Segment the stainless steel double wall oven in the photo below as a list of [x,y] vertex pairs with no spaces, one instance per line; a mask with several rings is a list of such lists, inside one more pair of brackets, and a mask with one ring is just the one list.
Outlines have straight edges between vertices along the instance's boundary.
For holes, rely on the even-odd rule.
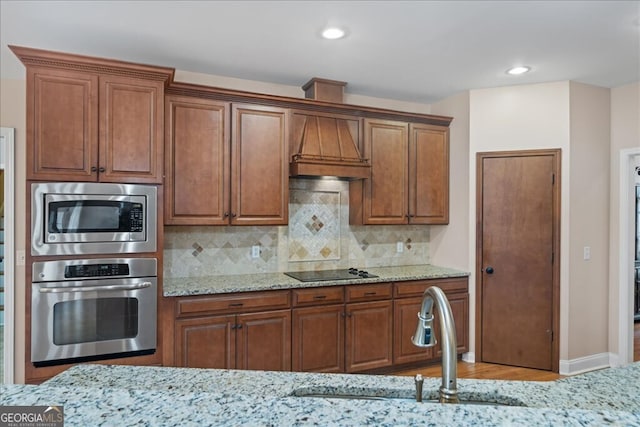
[[91,183],[33,183],[31,189],[31,252],[33,256],[31,300],[31,361],[37,366],[153,353],[156,348],[158,286],[157,281],[157,187],[146,185]]

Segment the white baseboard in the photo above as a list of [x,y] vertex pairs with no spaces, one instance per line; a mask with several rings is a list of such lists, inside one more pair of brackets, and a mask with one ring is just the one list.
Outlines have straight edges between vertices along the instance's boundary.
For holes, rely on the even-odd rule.
[[615,358],[613,354],[609,353],[602,353],[570,360],[560,360],[559,367],[559,375],[574,375],[586,372],[610,367]]
[[462,361],[469,363],[475,363],[475,353],[473,352],[462,353]]

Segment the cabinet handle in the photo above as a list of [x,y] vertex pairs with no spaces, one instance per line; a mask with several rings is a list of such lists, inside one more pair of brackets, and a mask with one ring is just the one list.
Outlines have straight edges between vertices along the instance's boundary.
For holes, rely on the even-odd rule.
[[326,295],[318,295],[314,296],[314,299],[322,300],[320,299],[326,299]]
[[103,173],[107,170],[103,167],[100,167],[98,170],[99,172]]
[[237,327],[237,329],[242,329],[243,325],[241,324],[236,325]]
[[229,307],[242,307],[243,305],[243,303],[231,303],[230,302]]
[[230,217],[229,216],[229,212],[224,212],[223,217],[224,218]]
[[238,215],[235,213],[231,213],[231,217],[234,218]]
[[90,172],[95,172],[97,171],[97,167],[96,166],[92,166],[90,170],[92,171]]
[[376,292],[365,292],[364,296],[372,296],[376,295]]
[[346,316],[348,317],[352,317],[352,314],[351,313],[347,313]]
[[234,325],[231,325],[231,329],[237,329],[237,325],[236,324],[232,324]]

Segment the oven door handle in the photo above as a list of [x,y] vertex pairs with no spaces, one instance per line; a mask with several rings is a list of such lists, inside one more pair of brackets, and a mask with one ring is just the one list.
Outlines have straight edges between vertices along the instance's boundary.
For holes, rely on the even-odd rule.
[[134,290],[148,288],[152,286],[152,282],[141,282],[143,283],[128,285],[107,285],[99,286],[77,287],[52,287],[40,288],[39,291],[41,293],[61,293],[84,292],[99,291],[122,290]]

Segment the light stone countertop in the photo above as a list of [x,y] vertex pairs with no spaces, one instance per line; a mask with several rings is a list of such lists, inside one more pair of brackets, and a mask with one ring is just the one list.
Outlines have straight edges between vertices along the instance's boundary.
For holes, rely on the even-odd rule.
[[[447,405],[426,402],[416,403],[413,378],[407,377],[342,374],[325,374],[97,365],[77,365],[39,386],[25,385],[7,385],[0,387],[0,405],[63,405],[65,415],[65,426],[120,426],[139,425],[158,426],[302,426],[310,425],[333,426],[405,426],[414,425],[463,426],[470,425],[493,426],[640,426],[640,362],[625,367],[600,370],[551,382],[535,382],[480,380],[457,380],[461,400],[480,399],[525,406],[494,406],[471,404]],[[327,392],[384,396],[383,400],[300,397],[303,393],[323,393]],[[425,378],[423,399],[435,398],[440,382],[440,378]]]
[[163,281],[163,295],[167,297],[218,294],[226,293],[316,287],[338,285],[377,283],[397,281],[418,280],[457,277],[467,277],[470,273],[449,268],[430,265],[416,265],[413,266],[379,267],[365,268],[370,273],[380,277],[374,278],[360,279],[356,278],[348,280],[307,282],[301,282],[282,273],[274,273],[235,275],[226,275],[183,278],[173,278],[165,277]]

